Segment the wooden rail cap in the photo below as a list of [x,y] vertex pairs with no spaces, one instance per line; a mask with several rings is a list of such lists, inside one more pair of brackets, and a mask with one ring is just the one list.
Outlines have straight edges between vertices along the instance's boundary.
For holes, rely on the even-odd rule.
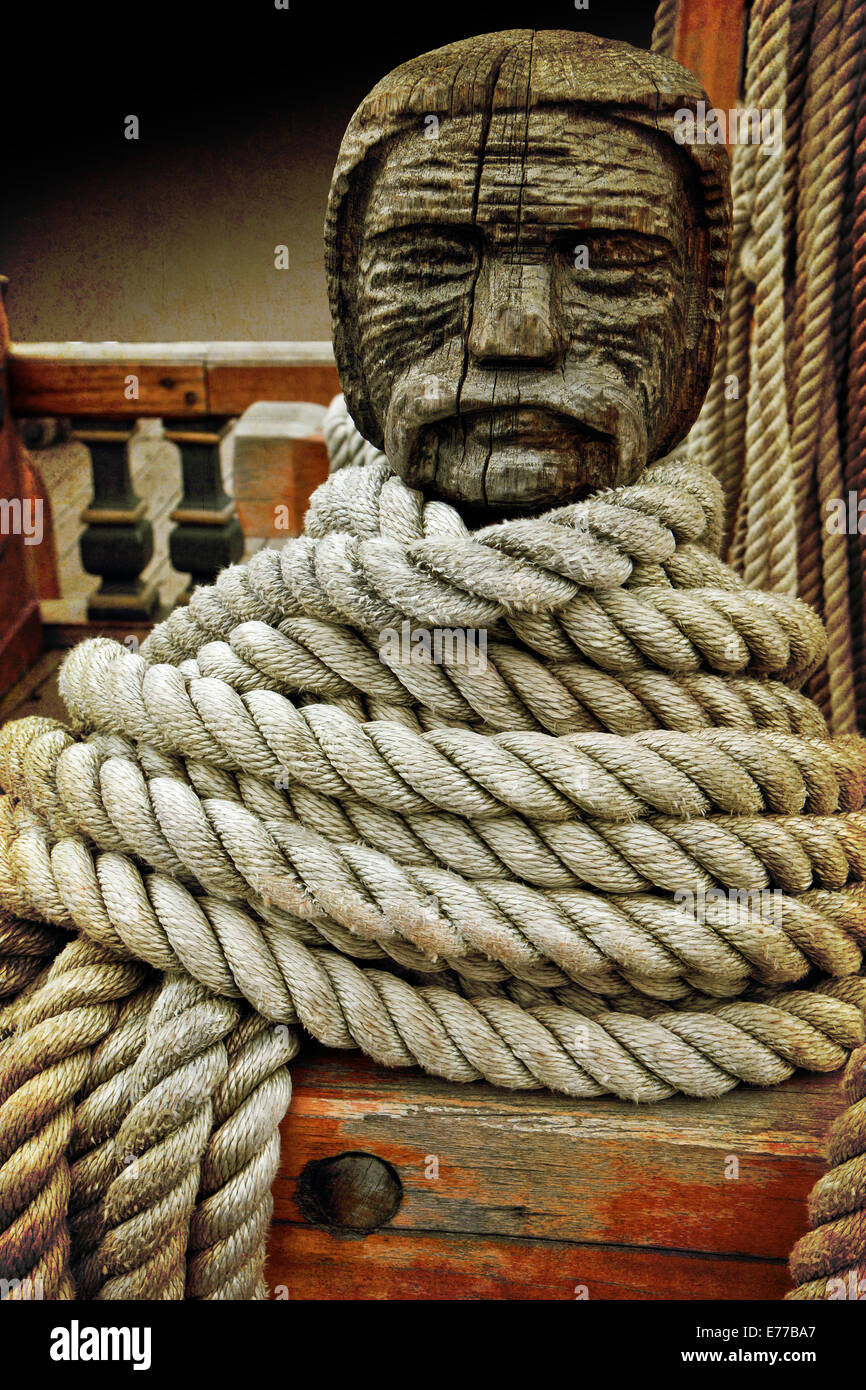
[[304,401],[327,405],[340,388],[331,345],[327,342],[71,343],[16,343],[7,358],[11,409],[16,416],[187,417],[239,415],[253,403],[262,399]]

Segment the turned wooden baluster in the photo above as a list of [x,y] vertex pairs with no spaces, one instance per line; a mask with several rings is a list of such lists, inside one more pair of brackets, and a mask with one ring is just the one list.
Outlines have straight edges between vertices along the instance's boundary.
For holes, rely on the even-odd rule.
[[86,572],[101,577],[100,587],[88,600],[88,618],[95,619],[145,621],[153,617],[159,601],[157,587],[139,577],[154,554],[153,527],[146,516],[147,503],[134,493],[130,468],[130,446],[137,429],[137,422],[119,419],[90,419],[73,423],[73,437],[86,444],[90,450],[94,492],[92,501],[80,516],[86,527],[80,539],[81,561]]
[[223,489],[219,446],[230,424],[224,417],[204,417],[192,421],[180,418],[163,420],[165,438],[177,444],[180,450],[184,497],[170,515],[176,524],[169,537],[169,555],[174,569],[191,575],[189,591],[197,584],[210,583],[221,569],[241,558],[244,550],[244,539],[232,501]]

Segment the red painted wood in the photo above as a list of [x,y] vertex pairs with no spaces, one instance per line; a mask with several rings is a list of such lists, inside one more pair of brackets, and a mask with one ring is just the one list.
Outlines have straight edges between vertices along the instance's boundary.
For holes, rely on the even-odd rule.
[[738,104],[746,9],[745,0],[697,0],[680,0],[680,5],[674,52],[677,61],[694,73],[704,88],[713,106],[727,112]]
[[[9,689],[27,668],[36,661],[43,649],[35,580],[38,567],[32,554],[35,547],[25,545],[23,535],[0,533],[0,696]],[[11,413],[7,393],[0,439],[0,499],[23,500],[28,491],[21,465],[21,452]],[[5,309],[0,301],[0,389],[8,393],[5,370],[8,357],[9,339]],[[6,519],[0,517],[0,524],[11,525],[8,513]],[[49,522],[46,535],[51,535]]]
[[[501,1092],[484,1084],[448,1085],[413,1071],[385,1071],[355,1054],[330,1054],[313,1047],[292,1069],[295,1097],[282,1129],[282,1162],[277,1179],[269,1278],[298,1298],[574,1298],[574,1284],[586,1283],[592,1298],[780,1298],[788,1287],[786,1255],[806,1226],[806,1195],[824,1168],[823,1136],[842,1103],[839,1078],[804,1076],[767,1091],[741,1088],[718,1101],[675,1100],[644,1108],[609,1099],[583,1102],[544,1093]],[[310,1227],[296,1201],[297,1180],[308,1162],[358,1150],[392,1163],[403,1187],[403,1203],[388,1226],[365,1237]]]

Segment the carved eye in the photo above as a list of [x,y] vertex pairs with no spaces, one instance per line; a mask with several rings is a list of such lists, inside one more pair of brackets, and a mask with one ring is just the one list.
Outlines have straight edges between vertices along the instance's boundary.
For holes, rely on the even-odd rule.
[[575,270],[624,270],[661,265],[669,261],[672,249],[664,239],[650,235],[627,232],[608,232],[586,231],[570,236],[566,249]]
[[413,225],[390,229],[385,238],[388,253],[401,268],[403,278],[414,276],[422,278],[429,276],[457,276],[475,266],[478,254],[477,239],[470,228],[458,228],[429,225]]
[[434,270],[441,270],[445,272],[458,271],[474,263],[476,250],[470,240],[456,237],[431,235],[420,243],[415,242],[415,253],[419,264],[425,264]]

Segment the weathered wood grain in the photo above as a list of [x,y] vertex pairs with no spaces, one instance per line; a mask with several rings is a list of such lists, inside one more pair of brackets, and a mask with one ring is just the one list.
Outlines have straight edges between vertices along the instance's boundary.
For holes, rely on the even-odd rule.
[[668,452],[690,428],[704,399],[716,346],[729,232],[728,159],[722,146],[678,143],[674,121],[707,97],[690,73],[669,59],[576,31],[515,30],[463,40],[406,63],[383,79],[365,99],[346,131],[334,175],[326,224],[326,260],[337,363],[351,416],[407,482],[470,509],[535,510],[581,496],[593,488],[636,481],[646,463]]
[[214,363],[207,366],[207,394],[213,414],[238,415],[254,402],[272,400],[311,402],[327,406],[340,389],[336,366],[330,361],[310,364],[289,362],[284,364],[239,365]]
[[[282,1166],[274,1187],[276,1225],[271,1246],[271,1281],[288,1285],[294,1297],[421,1297],[574,1298],[574,1283],[591,1283],[590,1297],[652,1298],[779,1297],[787,1289],[786,1254],[806,1226],[805,1196],[824,1167],[822,1152],[826,1128],[841,1104],[837,1077],[798,1077],[772,1090],[739,1089],[718,1101],[695,1101],[680,1097],[646,1109],[607,1099],[583,1103],[547,1094],[502,1092],[486,1085],[450,1086],[413,1071],[384,1072],[361,1057],[333,1055],[312,1047],[293,1068],[294,1097],[282,1131]],[[297,1200],[297,1182],[306,1165],[348,1153],[367,1153],[393,1165],[403,1190],[400,1205],[387,1226],[364,1237],[309,1226],[309,1207]]]
[[[92,416],[140,417],[207,413],[204,365],[195,361],[151,364],[135,356],[122,356],[113,361],[68,361],[58,358],[32,357],[20,349],[10,361],[10,386],[13,409],[17,415]],[[131,399],[126,395],[130,376],[137,378],[138,396]]]
[[371,1153],[353,1151],[311,1160],[303,1167],[297,1183],[295,1196],[300,1212],[310,1224],[342,1234],[367,1234],[390,1222],[400,1207],[402,1200],[402,1184],[392,1164]]
[[[692,1256],[688,1252],[631,1250],[535,1241],[500,1241],[481,1236],[381,1231],[354,1243],[308,1228],[276,1224],[271,1230],[267,1281],[273,1297],[306,1300],[448,1300],[491,1299],[517,1301],[781,1299],[791,1286],[784,1263]],[[592,1328],[592,1320],[582,1325],[585,1332]]]

